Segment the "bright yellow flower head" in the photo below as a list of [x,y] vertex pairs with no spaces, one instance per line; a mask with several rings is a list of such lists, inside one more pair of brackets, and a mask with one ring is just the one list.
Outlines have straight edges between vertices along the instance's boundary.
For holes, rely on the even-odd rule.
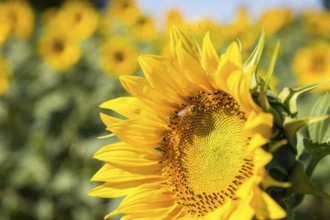
[[147,16],[142,16],[132,25],[130,30],[134,37],[135,37],[139,40],[147,42],[155,39],[157,35],[157,30],[155,25],[154,22],[151,17]]
[[[34,21],[34,14],[33,10],[29,4],[25,1],[21,0],[15,0],[11,1],[7,1],[2,3],[0,3],[0,27],[4,26],[4,24],[8,24],[6,25],[9,26],[10,32],[13,33],[22,38],[27,38],[31,33],[33,29]],[[1,33],[4,30],[0,30]]]
[[251,21],[246,8],[242,7],[238,12],[238,14],[233,23],[226,27],[225,31],[222,33],[226,36],[227,40],[231,41],[237,39],[238,37],[242,43],[245,50],[246,50],[253,46],[257,39],[259,34],[260,30],[256,31],[255,32],[254,27]]
[[290,10],[283,8],[279,8],[281,9],[276,9],[265,11],[261,16],[259,20],[259,25],[263,27],[264,27],[266,35],[271,36],[274,34],[286,25],[290,23],[292,20],[292,14]]
[[98,16],[96,11],[91,5],[84,1],[73,0],[67,2],[58,10],[51,9],[44,14],[44,18],[49,29],[61,29],[61,31],[69,33],[73,38],[81,40],[85,39],[91,36],[95,31],[97,27],[98,23]]
[[4,94],[7,90],[8,89],[10,80],[12,75],[12,71],[9,65],[4,59],[0,57],[0,96]]
[[217,23],[211,20],[207,19],[203,19],[203,20],[198,21],[189,25],[189,29],[191,30],[194,35],[202,39],[204,33],[209,32],[212,37],[212,41],[216,49],[217,48],[221,48],[225,39],[224,40],[224,35],[222,32],[222,27]]
[[103,42],[100,49],[101,57],[101,63],[105,71],[111,75],[117,77],[121,75],[129,75],[133,74],[137,67],[138,48],[131,42],[125,39],[118,37],[111,37]]
[[226,52],[219,57],[207,33],[201,47],[190,37],[174,27],[171,33],[171,56],[167,58],[159,56],[144,55],[138,59],[146,77],[130,76],[120,76],[121,83],[133,97],[122,97],[103,103],[100,107],[116,111],[127,119],[120,119],[101,114],[102,119],[109,130],[122,141],[106,146],[95,153],[95,157],[107,163],[93,176],[92,181],[104,181],[104,184],[94,189],[90,195],[111,198],[127,195],[117,209],[105,217],[107,218],[123,212],[126,219],[251,219],[255,216],[261,219],[277,219],[285,217],[285,213],[271,197],[259,187],[264,176],[265,166],[273,157],[261,148],[272,134],[273,116],[264,112],[254,101],[250,92],[250,78],[255,69],[253,65],[243,65],[239,45],[235,42],[230,45]]
[[10,33],[10,31],[11,29],[9,24],[7,23],[1,23],[0,21],[0,46],[6,41]]
[[[330,79],[330,43],[325,41],[320,41],[300,49],[296,54],[293,61],[293,70],[296,76],[299,85],[308,85],[312,83],[320,83],[326,80]],[[326,84],[326,85],[319,87],[316,91],[330,91],[330,83]]]
[[173,25],[177,25],[177,26],[185,22],[182,16],[181,11],[176,9],[172,9],[167,12],[166,21],[166,25],[170,27]]
[[137,21],[141,15],[141,12],[137,5],[135,4],[134,0],[112,0],[109,7],[109,13],[116,19],[126,24],[131,24]]
[[328,37],[330,36],[330,21],[329,23],[330,17],[330,13],[326,11],[318,11],[320,12],[315,11],[313,12],[306,12],[305,15],[305,24],[305,28],[307,32],[313,35],[319,35],[323,36]]
[[80,50],[80,46],[78,42],[69,34],[65,32],[53,30],[53,31],[50,30],[43,35],[40,40],[38,47],[39,52],[43,59],[51,66],[55,69],[61,71],[66,69],[70,67],[76,63],[79,59],[81,54]]

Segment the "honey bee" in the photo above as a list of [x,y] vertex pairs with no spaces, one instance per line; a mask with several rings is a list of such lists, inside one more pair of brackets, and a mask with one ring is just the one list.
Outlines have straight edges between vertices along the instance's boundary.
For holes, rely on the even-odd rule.
[[194,105],[190,105],[188,106],[187,106],[183,109],[178,112],[177,115],[180,117],[184,117],[192,114],[198,112],[198,107]]

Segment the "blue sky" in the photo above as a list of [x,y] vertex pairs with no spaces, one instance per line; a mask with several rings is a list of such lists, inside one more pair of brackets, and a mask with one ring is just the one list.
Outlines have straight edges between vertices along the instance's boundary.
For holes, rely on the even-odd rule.
[[296,12],[302,11],[306,9],[318,9],[322,7],[321,0],[158,0],[136,0],[137,3],[142,9],[145,13],[157,18],[157,20],[164,20],[164,16],[165,12],[174,7],[180,9],[185,18],[192,21],[207,17],[208,18],[212,18],[224,23],[229,21],[236,15],[237,9],[241,6],[247,6],[249,13],[253,18],[257,18],[262,11],[266,9],[280,7],[285,7],[291,9]]

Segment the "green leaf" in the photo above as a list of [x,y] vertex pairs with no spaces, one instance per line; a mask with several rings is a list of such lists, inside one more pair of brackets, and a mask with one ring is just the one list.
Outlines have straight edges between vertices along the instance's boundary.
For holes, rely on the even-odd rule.
[[249,57],[245,62],[243,68],[244,72],[246,72],[249,68],[254,66],[255,68],[258,65],[260,58],[261,57],[264,46],[265,38],[265,34],[264,30],[263,30],[260,37],[258,42],[256,46],[253,51]]
[[266,78],[264,82],[262,83],[260,92],[258,97],[258,101],[263,109],[268,110],[269,112],[270,108],[271,108],[267,98],[267,92],[271,78],[272,77],[276,61],[277,56],[279,51],[279,42],[277,42],[276,47],[273,54],[270,65],[266,74]]
[[[308,129],[310,137],[313,142],[322,143],[330,142],[330,118],[321,121],[317,123],[312,124],[308,126]],[[311,111],[311,116],[330,115],[330,92],[327,92],[317,100],[317,101],[314,105]]]
[[316,143],[311,140],[305,139],[303,140],[304,146],[308,151],[309,151],[312,156],[319,158],[319,160],[326,156],[330,154],[330,143]]
[[294,116],[298,115],[297,114],[297,100],[300,96],[301,95],[305,93],[321,86],[325,84],[326,83],[330,82],[330,80],[327,81],[322,83],[314,84],[313,84],[306,86],[295,88],[285,88],[280,92],[279,97],[279,98],[290,113],[291,114]]
[[330,195],[323,191],[318,187],[313,184],[310,180],[310,178],[306,176],[303,163],[299,161],[297,161],[296,165],[290,175],[288,180],[292,185],[292,187],[288,188],[287,193],[286,191],[287,196],[291,195],[292,194],[309,194],[326,199],[330,200]]
[[284,117],[284,122],[283,126],[285,134],[290,144],[296,152],[296,145],[295,141],[296,139],[296,134],[298,130],[304,126],[305,126],[312,123],[318,122],[328,117],[326,116],[319,116],[321,117],[309,118],[301,118],[299,119],[286,117],[285,119]]
[[[265,36],[264,30],[263,30],[260,37],[258,42],[256,46],[253,51],[249,57],[245,62],[243,66],[243,72],[247,72],[250,68],[252,68],[256,69],[257,66],[261,57],[264,46]],[[255,72],[251,80],[251,88],[256,88],[258,84],[258,76]]]

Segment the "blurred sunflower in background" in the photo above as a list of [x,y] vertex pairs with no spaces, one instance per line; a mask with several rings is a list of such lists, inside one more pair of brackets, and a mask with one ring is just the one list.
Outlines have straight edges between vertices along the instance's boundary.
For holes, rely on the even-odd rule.
[[261,148],[272,135],[273,115],[263,111],[254,101],[250,92],[250,82],[255,66],[243,66],[239,45],[235,42],[219,57],[210,39],[209,34],[205,35],[201,49],[189,36],[174,27],[171,33],[171,57],[167,58],[159,56],[144,55],[138,59],[146,77],[130,76],[120,76],[121,83],[133,97],[122,97],[103,103],[100,107],[116,111],[127,119],[121,119],[101,114],[101,118],[109,130],[123,141],[103,147],[94,157],[107,163],[93,176],[92,181],[104,181],[105,183],[91,191],[90,195],[108,198],[126,196],[117,209],[109,214],[105,218],[111,217],[120,213],[125,213],[127,219],[147,218],[170,219],[186,218],[191,219],[202,217],[206,219],[250,219],[254,216],[263,219],[277,219],[285,217],[286,213],[270,196],[259,187],[265,175],[265,167],[273,156]]
[[157,37],[157,30],[154,22],[150,16],[143,15],[137,19],[135,23],[133,23],[130,29],[130,33],[137,39],[143,42],[149,42],[153,40]]
[[86,1],[80,1],[75,0],[71,1],[68,1],[63,4],[60,9],[56,10],[51,8],[45,16],[46,24],[49,29],[60,29],[64,32],[70,33],[71,37],[72,37],[78,40],[83,40],[89,38],[95,31],[97,27],[98,23],[98,16],[97,12],[94,7],[93,7]]
[[[30,36],[34,26],[34,12],[32,8],[26,1],[22,0],[15,0],[11,1],[0,2],[0,20],[1,28],[0,33],[5,33],[8,31],[13,34],[23,39],[25,39]],[[5,34],[2,34],[2,38],[4,38]]]
[[126,24],[131,24],[137,21],[139,18],[141,14],[141,12],[139,8],[133,0],[113,0],[110,2],[109,13],[114,19],[115,19]]
[[[110,219],[262,219],[294,218],[299,219],[330,219],[329,202],[316,197],[322,195],[326,199],[330,188],[329,175],[330,157],[315,159],[314,150],[317,156],[329,154],[329,119],[310,125],[299,133],[296,129],[304,124],[319,120],[330,111],[329,83],[319,88],[312,94],[306,93],[297,101],[301,88],[291,88],[329,80],[329,10],[312,11],[303,4],[296,9],[286,4],[260,11],[260,18],[254,15],[265,5],[247,1],[233,9],[226,3],[199,3],[206,7],[213,7],[217,14],[206,12],[194,20],[192,13],[204,12],[194,1],[164,1],[160,2],[143,0],[0,0],[0,219],[60,219],[81,220],[102,219],[108,209]],[[306,180],[323,190],[303,200],[302,192],[293,192],[296,179],[301,187]],[[276,59],[270,59],[277,39],[282,42]],[[266,44],[256,43],[263,28],[268,39]],[[303,164],[302,179],[294,171],[298,164]],[[102,121],[112,133],[104,135]],[[87,195],[92,190],[91,195],[112,199],[93,198]],[[101,120],[97,106],[101,103],[102,109]],[[88,181],[95,174],[93,180],[104,184]],[[102,161],[90,159],[96,151],[95,158]],[[322,159],[317,168],[315,161]],[[311,120],[308,115],[317,117]]]
[[254,27],[256,27],[256,26],[252,21],[250,17],[246,8],[244,7],[243,7],[238,10],[238,13],[232,23],[224,27],[225,28],[223,32],[223,33],[226,37],[227,42],[232,40],[239,39],[241,42],[243,46],[244,51],[243,52],[243,56],[245,56],[246,52],[253,46],[258,38],[258,34],[260,29]]
[[1,57],[0,58],[0,96],[4,94],[7,90],[9,86],[10,81],[12,77],[12,71],[8,62],[6,61]]
[[293,20],[293,16],[290,10],[288,9],[282,8],[278,8],[280,9],[275,9],[266,11],[261,15],[259,19],[258,24],[265,29],[265,32],[267,36],[272,36],[282,28],[289,24]]
[[330,12],[328,11],[308,11],[304,13],[304,24],[306,32],[314,36],[318,36],[330,37],[330,21],[329,23],[330,17]]
[[[308,85],[312,83],[320,83],[330,79],[330,43],[326,41],[318,41],[312,43],[309,45],[298,50],[293,60],[292,67],[298,83],[301,86]],[[317,89],[316,91],[330,91],[330,85],[329,83]]]
[[41,57],[52,67],[57,70],[62,71],[70,67],[78,61],[81,55],[80,47],[79,42],[77,42],[73,36],[68,33],[60,31],[53,30],[49,30],[41,36],[38,46],[38,50]]
[[100,58],[101,64],[104,70],[109,74],[113,76],[117,77],[121,75],[132,75],[137,68],[137,59],[139,51],[137,47],[132,42],[127,39],[122,38],[114,36],[103,41],[100,47]]

